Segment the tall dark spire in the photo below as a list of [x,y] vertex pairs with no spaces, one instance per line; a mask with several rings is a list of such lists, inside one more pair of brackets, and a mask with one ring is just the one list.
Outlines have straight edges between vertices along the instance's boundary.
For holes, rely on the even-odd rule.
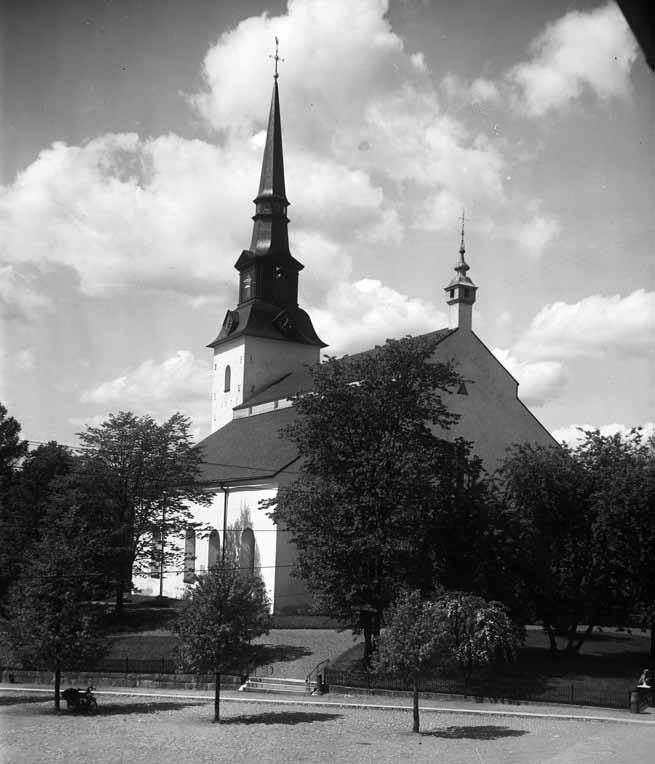
[[282,140],[278,85],[275,78],[272,96],[258,194],[254,201],[256,208],[250,250],[257,255],[264,255],[269,253],[289,255],[287,209],[289,202],[286,196]]
[[278,339],[322,347],[326,346],[315,333],[310,318],[298,305],[298,275],[304,266],[291,255],[289,247],[287,209],[289,202],[286,196],[277,67],[279,58],[276,37],[275,74],[258,193],[254,201],[256,207],[250,248],[242,252],[235,265],[239,273],[239,298],[236,311],[228,311],[219,335],[209,346],[215,347],[228,339],[247,334]]

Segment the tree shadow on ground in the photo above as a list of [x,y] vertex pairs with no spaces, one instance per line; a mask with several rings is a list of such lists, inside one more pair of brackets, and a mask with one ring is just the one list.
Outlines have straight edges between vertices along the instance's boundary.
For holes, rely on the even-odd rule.
[[138,702],[119,704],[121,703],[108,703],[110,704],[99,703],[98,712],[99,716],[123,715],[142,714],[151,714],[163,711],[167,711],[180,710],[190,706],[194,706],[203,705],[203,702],[191,701],[182,702],[178,701],[159,701],[155,702]]
[[311,655],[313,651],[304,647],[296,645],[288,645],[284,644],[272,645],[265,644],[260,646],[258,651],[259,663],[262,665],[278,662],[284,662],[293,661]]
[[451,726],[446,728],[426,731],[419,733],[423,736],[451,739],[460,739],[489,740],[501,738],[522,736],[529,733],[523,730],[516,730],[501,726],[493,725],[482,725],[480,726]]
[[308,723],[334,721],[341,718],[342,714],[314,712],[304,712],[296,711],[294,712],[268,712],[250,715],[245,714],[237,716],[225,718],[221,720],[221,724],[242,724],[246,725],[257,724],[271,724],[294,725]]
[[48,702],[53,703],[53,698],[50,696],[29,697],[25,696],[14,696],[8,697],[0,697],[0,706],[23,704],[43,703]]

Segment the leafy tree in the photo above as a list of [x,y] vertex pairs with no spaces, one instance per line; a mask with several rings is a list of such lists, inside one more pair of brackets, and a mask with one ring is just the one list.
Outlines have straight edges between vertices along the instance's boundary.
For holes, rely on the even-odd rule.
[[27,452],[27,442],[20,439],[21,426],[14,417],[8,416],[7,408],[0,402],[0,500],[3,487],[5,487],[15,468],[20,461]]
[[181,664],[185,669],[201,673],[214,673],[215,680],[214,722],[220,722],[220,681],[222,673],[242,673],[245,667],[257,664],[262,655],[260,649],[251,644],[252,639],[263,634],[267,634],[271,627],[270,605],[263,582],[256,576],[245,574],[234,566],[220,564],[199,578],[196,585],[187,595],[184,607],[176,623],[176,630],[180,641],[179,650]]
[[97,581],[93,566],[94,548],[102,540],[96,538],[92,527],[87,524],[64,491],[52,499],[52,505],[41,526],[40,536],[28,550],[18,580],[12,585],[9,596],[8,618],[4,628],[10,644],[25,666],[52,669],[55,679],[55,708],[59,710],[59,694],[62,670],[87,665],[102,655],[106,646],[102,637],[102,609],[93,603],[93,595]]
[[[587,431],[576,449],[565,446],[548,448],[528,446],[515,447],[502,470],[509,514],[513,517],[514,542],[519,552],[519,566],[531,592],[535,616],[542,622],[550,640],[552,652],[557,652],[557,635],[566,636],[566,651],[577,652],[597,623],[624,621],[638,600],[652,601],[652,553],[655,531],[652,509],[655,492],[653,488],[653,449],[636,430],[626,438],[620,435],[603,436],[597,431]],[[582,634],[578,631],[581,623],[587,626]]]
[[448,653],[443,663],[446,667],[450,664],[463,671],[468,681],[473,671],[488,665],[508,663],[515,660],[522,637],[521,631],[511,620],[504,605],[498,602],[488,601],[478,596],[463,592],[452,592],[446,591],[437,598],[436,603],[443,629],[447,639]]
[[188,501],[203,504],[210,501],[210,492],[196,481],[203,455],[192,446],[189,419],[177,412],[160,426],[149,416],[138,417],[129,412],[119,412],[97,427],[89,427],[79,435],[86,452],[83,468],[96,484],[96,494],[102,494],[112,511],[97,521],[105,523],[112,536],[110,546],[114,553],[113,567],[115,571],[116,611],[121,611],[124,592],[130,589],[133,571],[150,570],[154,555],[164,554],[164,560],[157,560],[163,567],[178,560],[182,551],[177,541],[192,522],[192,513],[187,505]]
[[557,651],[556,635],[567,635],[567,650],[579,649],[577,630],[579,624],[592,621],[606,583],[606,570],[596,568],[593,535],[593,518],[589,499],[591,490],[590,477],[567,446],[555,447],[534,446],[529,444],[515,447],[502,468],[509,513],[513,516],[516,548],[520,551],[519,564],[527,585],[525,593],[530,593],[535,616],[542,623],[550,641],[551,651]]
[[69,473],[73,464],[73,457],[69,449],[54,442],[50,442],[39,446],[25,456],[20,467],[16,470],[10,486],[5,493],[5,500],[0,505],[0,538],[4,539],[0,551],[0,601],[4,603],[9,585],[17,578],[20,562],[25,558],[25,549],[39,537],[42,521],[50,506],[50,501],[57,479]]
[[590,500],[596,517],[594,530],[595,546],[600,565],[605,565],[609,573],[609,581],[605,598],[610,607],[599,614],[613,622],[633,623],[651,629],[651,656],[655,657],[655,560],[653,553],[655,541],[655,436],[646,437],[637,427],[626,435],[617,434],[604,436],[597,431],[588,431],[576,452],[577,457],[593,476]]
[[518,633],[501,604],[488,602],[479,597],[459,592],[443,592],[434,599],[425,599],[418,589],[401,594],[390,606],[385,614],[385,627],[382,632],[375,667],[377,672],[411,678],[413,693],[413,732],[419,732],[419,695],[422,680],[438,667],[457,665],[469,675],[472,669],[492,663],[514,660],[518,644]]
[[296,444],[303,458],[299,476],[289,487],[283,487],[270,505],[275,523],[288,529],[298,550],[297,572],[314,592],[319,606],[365,634],[365,660],[369,659],[382,614],[400,584],[430,591],[445,566],[442,529],[449,516],[479,493],[480,465],[464,442],[448,442],[441,436],[458,418],[449,412],[441,396],[461,381],[451,365],[431,361],[438,340],[429,336],[389,341],[371,353],[327,361],[310,369],[313,382],[311,393],[294,397],[298,417],[285,434]]

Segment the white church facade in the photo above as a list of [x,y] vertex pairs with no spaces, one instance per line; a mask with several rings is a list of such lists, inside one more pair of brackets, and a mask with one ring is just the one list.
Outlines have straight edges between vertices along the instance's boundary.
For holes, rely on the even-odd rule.
[[[290,254],[278,84],[275,78],[250,248],[242,252],[235,265],[239,275],[239,295],[237,307],[227,311],[217,337],[208,345],[213,351],[211,434],[197,445],[203,455],[202,478],[214,491],[210,506],[193,508],[196,520],[211,531],[199,535],[190,530],[185,538],[185,569],[167,573],[162,590],[166,596],[179,597],[193,577],[208,570],[224,553],[226,540],[239,548],[239,566],[259,572],[265,584],[276,616],[306,612],[311,599],[302,583],[292,576],[295,554],[287,532],[274,525],[259,502],[274,498],[279,488],[296,478],[300,457],[293,444],[278,435],[296,416],[289,397],[310,389],[311,382],[305,366],[319,362],[321,350],[326,346],[317,335],[308,314],[298,306],[298,281],[303,265]],[[469,439],[487,467],[493,469],[513,443],[555,444],[554,439],[519,399],[517,382],[472,330],[472,311],[478,288],[468,276],[463,237],[454,277],[444,289],[451,314],[451,327],[434,332],[438,339],[434,361],[455,361],[465,383],[445,401],[450,410],[460,415],[458,423],[443,436]],[[141,577],[134,582],[145,593],[158,593],[160,581]]]

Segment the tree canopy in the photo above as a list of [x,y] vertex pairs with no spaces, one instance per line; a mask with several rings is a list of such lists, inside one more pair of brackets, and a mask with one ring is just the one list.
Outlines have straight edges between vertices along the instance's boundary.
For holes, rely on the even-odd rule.
[[64,492],[53,498],[41,524],[39,536],[26,550],[26,560],[10,590],[7,611],[8,616],[5,629],[11,645],[26,667],[51,669],[55,675],[55,708],[59,709],[59,692],[62,670],[81,666],[86,667],[107,649],[102,634],[103,608],[93,603],[97,582],[97,573],[94,567],[95,548],[102,542],[75,506],[70,504]]
[[[518,551],[517,563],[526,582],[526,596],[530,596],[534,617],[543,624],[550,638],[552,651],[557,650],[557,636],[565,636],[567,651],[577,651],[596,624],[626,621],[637,600],[647,601],[652,595],[652,545],[655,540],[655,523],[653,519],[654,475],[653,441],[644,439],[640,431],[636,430],[626,437],[620,435],[604,436],[597,431],[587,431],[577,447],[538,447],[527,445],[515,447],[501,470],[508,513],[512,520],[513,546]],[[581,636],[577,629],[583,623],[587,630]]]
[[456,665],[468,674],[476,667],[514,660],[519,643],[519,633],[500,603],[488,602],[481,598],[461,592],[440,591],[431,598],[426,598],[417,590],[402,592],[385,612],[385,626],[381,633],[379,648],[374,667],[378,673],[403,676],[411,680],[413,691],[413,732],[419,732],[419,694],[422,682],[437,668]]
[[178,541],[186,527],[194,522],[188,502],[205,503],[209,501],[209,491],[197,482],[202,456],[193,446],[190,433],[190,420],[177,412],[161,425],[149,416],[138,417],[132,413],[120,411],[95,428],[90,426],[79,435],[84,450],[82,469],[92,479],[96,494],[102,495],[105,510],[97,519],[111,534],[110,545],[115,554],[112,566],[115,572],[117,610],[122,606],[123,593],[130,588],[133,571],[150,570],[155,556],[163,553],[165,560],[155,560],[164,567],[179,558],[181,551]]
[[481,474],[479,461],[472,456],[468,444],[446,440],[444,436],[457,417],[448,410],[443,394],[453,391],[461,380],[452,365],[432,361],[438,337],[428,336],[390,341],[368,354],[329,360],[311,369],[312,391],[293,399],[298,416],[285,435],[294,441],[303,457],[299,477],[289,486],[281,488],[272,506],[272,516],[277,524],[288,529],[298,549],[298,574],[308,583],[323,610],[364,631],[368,654],[382,614],[400,585],[430,591],[444,566],[445,557],[440,529],[458,505],[474,500]]
[[0,492],[6,483],[12,472],[22,458],[27,452],[27,442],[20,438],[21,427],[18,421],[13,417],[8,415],[8,409],[0,402]]
[[11,480],[3,494],[4,500],[0,499],[0,537],[4,541],[0,547],[0,605],[5,602],[8,587],[18,577],[21,564],[25,561],[27,548],[39,538],[44,517],[49,511],[51,497],[57,481],[72,469],[73,457],[69,449],[54,442],[50,442],[39,446],[25,455],[19,468],[15,468]]

